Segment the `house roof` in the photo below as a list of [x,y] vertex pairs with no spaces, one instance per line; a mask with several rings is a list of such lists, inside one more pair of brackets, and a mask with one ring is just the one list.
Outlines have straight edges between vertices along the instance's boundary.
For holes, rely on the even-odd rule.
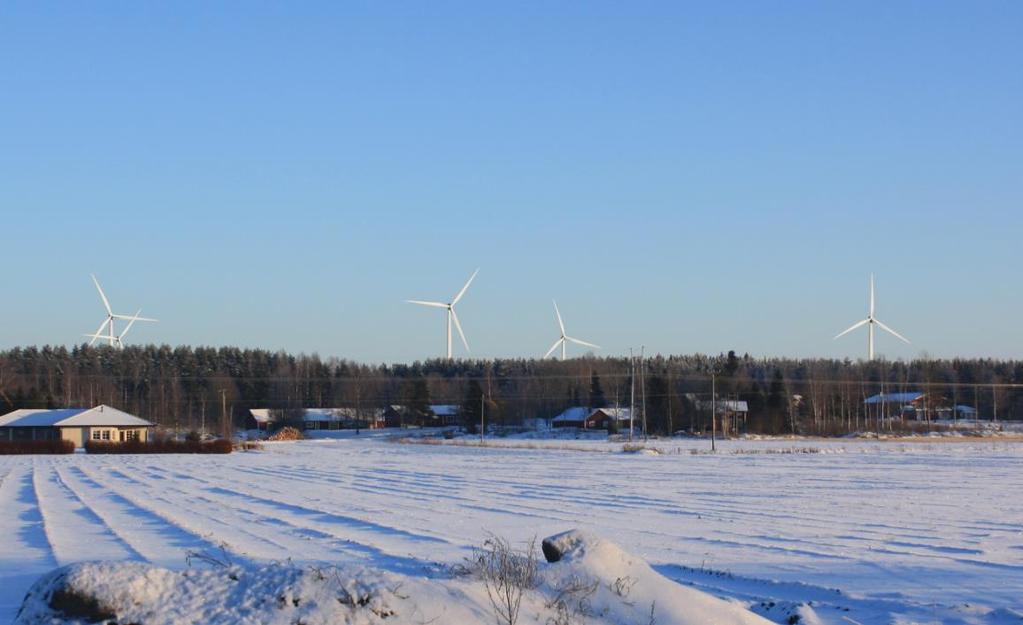
[[622,407],[617,408],[611,407],[606,407],[593,410],[589,416],[591,417],[600,412],[618,421],[628,421],[631,417],[631,409]]
[[[340,408],[318,408],[304,409],[302,420],[306,422],[312,421],[316,422],[331,421],[343,422],[357,419],[359,413],[353,408],[344,407]],[[271,409],[250,409],[250,414],[257,423],[264,424],[271,422],[275,419],[271,416]],[[382,410],[374,408],[362,411],[362,417],[367,418],[373,416],[378,416],[382,415]]]
[[130,414],[108,406],[102,405],[90,409],[82,408],[56,409],[20,409],[7,414],[0,417],[0,427],[86,427],[97,426],[120,427],[152,427],[152,423]]
[[460,408],[456,405],[431,405],[430,408],[433,413],[438,416],[456,416]]
[[863,402],[866,404],[893,403],[912,403],[925,395],[920,392],[903,392],[901,393],[891,393],[877,394],[868,398]]
[[591,412],[590,408],[581,406],[571,407],[565,410],[560,414],[555,417],[552,421],[557,422],[576,422],[574,421],[582,422],[589,416]]

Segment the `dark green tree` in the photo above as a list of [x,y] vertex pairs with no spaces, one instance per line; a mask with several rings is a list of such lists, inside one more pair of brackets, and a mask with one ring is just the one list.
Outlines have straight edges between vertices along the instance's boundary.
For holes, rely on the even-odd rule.
[[595,371],[591,373],[589,396],[589,406],[591,409],[595,409],[607,407],[608,404],[600,380],[599,376]]

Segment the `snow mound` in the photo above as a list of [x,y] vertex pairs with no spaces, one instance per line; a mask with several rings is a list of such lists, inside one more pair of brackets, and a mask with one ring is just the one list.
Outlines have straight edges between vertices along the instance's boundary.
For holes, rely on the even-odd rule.
[[[485,581],[468,568],[466,574],[416,577],[356,566],[300,566],[289,562],[257,566],[223,565],[174,571],[139,562],[87,562],[60,568],[39,579],[28,592],[14,625],[84,625],[92,623],[154,625],[201,623],[205,625],[407,625],[429,622],[463,625],[491,625],[495,624],[494,580]],[[587,532],[571,531],[543,540],[543,552],[552,563],[540,564],[536,583],[523,588],[517,624],[544,625],[551,623],[695,625],[762,625],[770,623],[741,606],[674,583],[652,570],[646,562],[630,554],[613,543]]]
[[544,539],[541,544],[545,558],[554,564],[549,568],[548,583],[553,590],[597,581],[597,589],[589,599],[592,612],[612,623],[669,623],[677,625],[763,625],[771,622],[751,612],[741,603],[723,600],[694,589],[679,585],[656,572],[642,559],[628,553],[614,543],[589,532],[573,530]]

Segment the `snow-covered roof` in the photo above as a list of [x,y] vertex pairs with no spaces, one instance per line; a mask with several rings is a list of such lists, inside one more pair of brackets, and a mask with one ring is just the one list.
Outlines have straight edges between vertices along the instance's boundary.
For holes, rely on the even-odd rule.
[[20,409],[7,414],[0,417],[0,427],[88,427],[97,426],[120,427],[152,427],[152,423],[130,414],[108,406],[102,405],[90,409],[82,408],[54,409]]
[[610,418],[616,419],[618,421],[628,421],[631,417],[631,409],[622,407],[617,408],[611,407],[606,407],[604,408],[595,409],[589,416],[593,416],[598,412],[602,412]]
[[[359,418],[360,412],[353,408],[342,407],[340,408],[314,408],[304,409],[302,420],[306,422],[312,421],[317,422],[332,421],[340,422],[353,420]],[[257,423],[264,424],[272,422],[274,418],[271,414],[271,409],[250,409],[250,414]],[[374,408],[361,411],[361,416],[365,418],[382,415],[382,410]]]
[[431,405],[430,408],[433,413],[438,416],[456,416],[459,411],[459,407],[456,405]]
[[571,407],[567,409],[553,419],[554,422],[582,422],[590,415],[591,411],[589,407],[576,406],[578,407]]
[[924,394],[920,392],[902,392],[900,393],[891,393],[877,394],[868,398],[863,402],[866,404],[893,403],[911,403],[921,398]]

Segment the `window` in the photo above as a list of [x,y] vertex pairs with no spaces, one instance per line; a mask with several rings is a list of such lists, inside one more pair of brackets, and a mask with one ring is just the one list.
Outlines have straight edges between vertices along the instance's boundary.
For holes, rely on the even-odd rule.
[[102,433],[102,440],[107,441],[111,440],[111,434],[109,430],[103,430]]
[[92,440],[97,441],[101,440],[101,431],[97,429],[92,429],[91,434],[91,436]]
[[125,441],[135,441],[139,440],[139,434],[138,430],[127,430],[122,432]]

